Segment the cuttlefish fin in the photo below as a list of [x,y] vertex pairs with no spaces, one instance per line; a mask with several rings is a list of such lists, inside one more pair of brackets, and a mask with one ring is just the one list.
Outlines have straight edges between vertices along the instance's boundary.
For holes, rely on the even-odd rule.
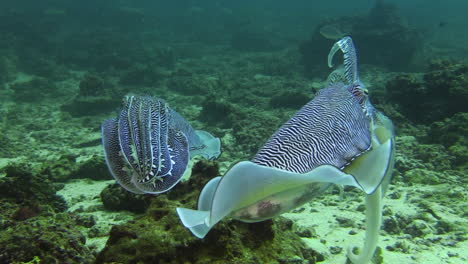
[[209,218],[210,211],[204,211],[194,210],[183,208],[176,208],[177,212],[184,226],[188,228],[195,236],[199,238],[203,238],[208,233],[212,226],[207,225],[205,220]]
[[213,197],[221,177],[215,177],[206,184],[201,193],[198,202],[198,210],[194,210],[183,208],[176,208],[177,212],[184,226],[190,229],[190,230],[196,237],[201,238],[205,237],[207,233],[208,233],[212,226],[208,224],[210,216],[210,211],[213,199]]
[[190,153],[191,157],[200,156],[204,157],[205,159],[209,159],[209,160],[218,158],[220,156],[221,152],[221,143],[219,138],[215,137],[208,132],[201,130],[195,130],[195,133],[198,137],[202,146],[201,148],[198,148],[190,151]]
[[242,161],[233,166],[223,177],[218,177],[211,180],[204,188],[200,196],[198,210],[193,210],[181,208],[176,209],[184,225],[197,237],[203,238],[210,229],[223,218],[228,216],[233,212],[239,209],[244,208],[274,194],[293,190],[297,188],[302,188],[305,184],[316,183],[331,183],[349,185],[358,187],[359,186],[352,175],[346,174],[334,166],[326,165],[319,166],[310,172],[301,174],[270,167],[263,166],[249,161]]

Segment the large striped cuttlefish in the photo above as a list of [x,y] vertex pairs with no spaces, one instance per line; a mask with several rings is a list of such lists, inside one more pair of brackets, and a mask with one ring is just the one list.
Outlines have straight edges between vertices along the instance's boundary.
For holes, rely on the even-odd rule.
[[321,193],[332,184],[347,185],[357,187],[366,193],[366,241],[360,255],[356,255],[349,250],[347,255],[353,263],[367,263],[374,253],[377,243],[382,208],[381,199],[390,180],[394,162],[394,132],[392,122],[384,115],[373,107],[368,97],[368,93],[358,76],[356,52],[351,37],[344,37],[335,43],[328,56],[328,63],[331,68],[333,56],[339,50],[343,51],[344,65],[330,74],[328,86],[317,93],[314,99],[304,106],[272,136],[251,161],[242,161],[236,164],[222,177],[216,177],[206,184],[199,197],[198,210],[177,208],[181,221],[196,237],[203,238],[215,224],[224,218],[229,217],[246,222],[256,222],[266,220],[299,206]]
[[145,193],[156,194],[166,192],[176,185],[186,173],[190,172],[188,164],[191,158],[195,156],[201,156],[207,159],[217,158],[220,154],[220,140],[207,132],[200,130],[196,130],[179,114],[171,108],[164,100],[148,96],[127,96],[119,116],[105,121],[102,126],[102,139],[105,157],[109,170],[120,185],[130,192],[141,194]]

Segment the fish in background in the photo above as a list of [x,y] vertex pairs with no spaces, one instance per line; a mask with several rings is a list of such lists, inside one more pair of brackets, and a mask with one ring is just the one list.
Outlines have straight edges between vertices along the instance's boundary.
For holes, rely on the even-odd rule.
[[366,240],[360,255],[355,255],[349,247],[348,258],[355,264],[368,263],[376,248],[381,221],[382,209],[381,201],[390,180],[394,164],[394,131],[392,122],[383,114],[374,108],[368,97],[368,93],[358,75],[356,52],[351,37],[344,37],[334,44],[328,57],[328,63],[330,67],[335,53],[340,49],[344,55],[344,66],[333,72],[329,80],[330,84],[323,89],[276,132],[272,136],[251,161],[242,161],[234,165],[224,176],[214,178],[205,185],[198,200],[198,210],[176,208],[182,222],[196,237],[204,238],[212,227],[224,218],[229,217],[245,222],[257,222],[272,218],[301,205],[324,192],[332,184],[355,186],[366,194]]
[[191,158],[198,156],[208,159],[216,159],[220,154],[220,140],[206,131],[196,130],[179,114],[171,108],[164,100],[148,96],[127,96],[119,116],[105,121],[102,126],[102,139],[105,157],[109,170],[118,183],[128,191],[139,194],[147,193],[154,194],[166,192],[175,186],[186,173],[190,173],[188,164]]

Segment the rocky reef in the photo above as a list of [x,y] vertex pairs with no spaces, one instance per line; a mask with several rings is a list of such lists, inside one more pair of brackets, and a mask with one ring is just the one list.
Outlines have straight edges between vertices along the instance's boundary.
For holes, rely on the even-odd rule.
[[[197,239],[182,225],[175,212],[175,207],[195,208],[200,190],[210,178],[221,175],[238,160],[250,159],[271,135],[320,89],[326,86],[328,52],[337,37],[350,33],[356,42],[363,81],[368,86],[372,102],[395,122],[397,148],[395,173],[386,195],[381,236],[374,263],[467,263],[467,236],[468,114],[467,103],[468,67],[465,62],[444,60],[428,56],[423,63],[414,60],[421,45],[421,34],[403,20],[395,7],[381,1],[367,14],[321,19],[308,40],[297,46],[309,33],[309,22],[295,17],[290,24],[279,25],[281,20],[270,8],[274,1],[252,3],[243,11],[239,1],[228,1],[232,9],[185,0],[186,11],[175,19],[164,13],[180,7],[181,3],[167,3],[167,9],[134,8],[124,0],[106,7],[105,1],[83,1],[100,7],[92,10],[84,8],[83,2],[46,0],[54,8],[41,9],[42,2],[27,10],[11,1],[1,1],[0,16],[4,22],[0,29],[0,263],[178,263],[346,263],[346,248],[361,245],[364,238],[364,215],[363,194],[352,188],[344,188],[344,194],[334,188],[301,207],[272,220],[251,225],[228,219],[216,225],[204,240]],[[134,195],[121,188],[108,172],[102,152],[100,125],[120,107],[122,97],[129,93],[162,97],[196,128],[207,130],[221,139],[223,152],[218,161],[195,162],[192,178],[162,195]],[[223,8],[221,22],[211,29],[202,17],[211,15]],[[275,19],[274,23],[256,24],[257,18],[264,15]],[[198,14],[195,27],[185,14]],[[309,9],[305,9],[301,18],[310,18]],[[253,7],[261,11],[250,16],[242,11],[253,12]],[[83,14],[93,19],[82,21]]]
[[225,221],[215,227],[205,239],[201,240],[192,235],[189,230],[180,224],[175,208],[180,206],[187,207],[195,207],[197,195],[201,186],[218,173],[217,165],[213,162],[200,161],[194,166],[190,182],[181,184],[168,193],[153,198],[145,214],[123,225],[113,227],[110,232],[110,237],[105,248],[98,255],[96,263],[149,263],[153,262],[164,263],[224,263],[228,262],[245,263],[315,263],[324,259],[322,255],[305,246],[294,231],[294,225],[292,221],[281,217],[276,219],[253,224],[248,224],[235,221]]
[[424,73],[409,73],[401,74],[388,81],[386,87],[388,101],[396,103],[399,111],[410,120],[419,123],[429,123],[435,121],[439,121],[446,117],[450,117],[459,112],[468,112],[468,72],[468,65],[466,64],[442,60],[432,62]]
[[85,244],[86,238],[78,231],[73,228],[77,225],[77,218],[65,212],[67,205],[61,196],[56,195],[56,191],[60,188],[60,185],[54,184],[49,180],[47,175],[38,173],[26,164],[19,164],[15,166],[7,166],[4,170],[5,176],[0,179],[0,263],[11,263],[26,262],[37,259],[45,263],[92,263],[94,258],[92,253]]

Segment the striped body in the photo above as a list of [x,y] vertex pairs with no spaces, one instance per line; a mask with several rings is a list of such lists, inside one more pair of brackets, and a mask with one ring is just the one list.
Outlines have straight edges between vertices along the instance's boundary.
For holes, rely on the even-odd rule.
[[169,190],[180,180],[186,170],[190,155],[189,137],[197,139],[192,127],[177,113],[171,109],[163,100],[151,97],[128,96],[118,118],[105,121],[102,128],[105,155],[108,166],[112,174],[121,185],[128,190],[137,193],[159,193]]
[[370,128],[371,120],[366,111],[367,102],[362,94],[355,93],[359,88],[352,85],[346,85],[342,83],[336,83],[319,91],[314,99],[309,102],[276,132],[256,155],[252,161],[257,164],[297,173],[304,173],[309,172],[321,165],[331,165],[343,170],[351,161],[371,148],[371,135]]

